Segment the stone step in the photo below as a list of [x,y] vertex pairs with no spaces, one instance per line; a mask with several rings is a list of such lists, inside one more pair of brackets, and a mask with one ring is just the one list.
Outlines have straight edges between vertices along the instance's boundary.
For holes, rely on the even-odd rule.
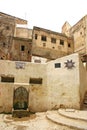
[[75,119],[68,117],[64,116],[66,115],[61,115],[61,114],[55,111],[54,112],[50,111],[52,112],[48,111],[46,117],[53,122],[57,124],[59,124],[63,126],[67,126],[68,128],[72,128],[76,130],[87,130],[87,121],[86,120],[78,119],[73,118]]
[[12,115],[13,117],[17,117],[22,118],[20,117],[25,117],[29,116],[29,110],[27,110],[29,109],[25,110],[20,109],[22,110],[16,110],[12,109]]
[[81,110],[69,109],[59,109],[58,112],[60,115],[67,117],[71,119],[77,119],[75,120],[79,119],[77,120],[87,121],[87,111],[82,110],[80,111]]

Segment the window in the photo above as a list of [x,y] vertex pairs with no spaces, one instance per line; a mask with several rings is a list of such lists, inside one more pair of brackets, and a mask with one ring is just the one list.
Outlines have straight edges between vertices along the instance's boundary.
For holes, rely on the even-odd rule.
[[6,30],[10,30],[10,27],[8,26],[6,26]]
[[28,54],[30,54],[30,51],[28,51]]
[[51,47],[54,49],[55,49],[55,47]]
[[61,67],[61,63],[55,63],[55,68],[60,68]]
[[51,42],[54,43],[56,43],[56,38],[51,38]]
[[35,39],[37,39],[38,35],[36,33],[35,35]]
[[34,84],[42,84],[42,78],[30,78],[30,79],[29,83]]
[[3,77],[2,75],[1,80],[1,82],[8,82],[13,83],[14,81],[14,77]]
[[64,40],[60,40],[60,45],[64,45]]
[[41,60],[35,59],[37,60],[34,60],[35,63],[41,63]]
[[7,46],[6,45],[5,41],[4,43],[3,41],[3,47]]
[[42,41],[47,41],[47,40],[46,36],[42,35],[41,38]]
[[21,47],[21,51],[24,51],[25,50],[25,46],[23,44]]
[[47,46],[46,45],[46,43],[43,43],[43,47]]
[[80,32],[80,35],[82,35],[82,32]]
[[68,43],[68,47],[71,47],[71,45],[72,44]]
[[41,60],[37,59],[35,59],[34,62],[37,63],[41,63]]
[[3,57],[0,58],[2,61],[3,59]]

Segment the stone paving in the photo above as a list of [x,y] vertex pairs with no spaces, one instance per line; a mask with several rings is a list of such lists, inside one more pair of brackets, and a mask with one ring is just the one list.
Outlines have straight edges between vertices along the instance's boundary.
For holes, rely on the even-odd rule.
[[[22,118],[13,118],[11,114],[0,114],[0,130],[87,130],[87,111],[80,111],[68,109],[61,109],[54,111],[50,111],[33,114],[31,116]],[[82,116],[82,120],[81,118]]]

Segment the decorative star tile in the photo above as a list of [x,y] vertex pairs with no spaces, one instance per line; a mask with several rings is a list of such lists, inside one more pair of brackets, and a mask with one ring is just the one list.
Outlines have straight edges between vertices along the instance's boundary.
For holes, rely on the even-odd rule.
[[73,65],[76,63],[71,60],[67,60],[67,62],[65,62],[65,67],[69,68],[67,69],[71,69],[76,66]]

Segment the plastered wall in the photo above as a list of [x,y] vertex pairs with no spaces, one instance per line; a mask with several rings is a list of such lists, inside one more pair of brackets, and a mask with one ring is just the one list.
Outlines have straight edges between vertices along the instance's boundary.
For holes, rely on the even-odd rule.
[[[68,56],[67,56],[63,58],[58,59],[50,63],[49,62],[47,66],[50,71],[48,71],[47,76],[48,74],[47,79],[48,77],[47,81],[49,88],[48,87],[49,91],[49,97],[48,95],[50,107],[52,109],[56,108],[55,109],[59,108],[57,107],[73,108],[80,108],[80,104],[79,103],[80,99],[79,94],[79,87],[80,83],[79,74],[79,65],[78,56],[77,54],[75,55],[76,54]],[[65,63],[72,60],[72,62],[74,67],[73,67],[70,69],[67,68]],[[57,68],[55,68],[55,64],[58,63],[62,64],[61,65],[61,67]]]
[[[84,77],[85,72],[83,66],[81,62],[79,62],[79,55],[77,54],[73,54],[71,55],[51,61],[45,64],[34,63],[14,61],[2,61],[1,59],[0,64],[0,112],[11,112],[11,111],[13,107],[14,96],[13,98],[14,93],[14,89],[21,86],[26,88],[27,89],[29,93],[28,106],[30,111],[34,112],[43,111],[61,108],[73,108],[80,109],[81,105],[82,104],[80,104],[82,100],[81,95],[83,95],[86,90],[85,88],[86,83],[86,79]],[[10,83],[6,82],[7,83],[2,82],[1,79],[2,76],[13,77],[14,77],[14,83]],[[34,84],[30,82],[30,78],[40,78],[42,79],[42,83],[40,84]],[[72,64],[72,67],[70,68],[66,67],[69,65],[67,65],[68,63]],[[57,64],[61,64],[57,66],[54,65]],[[81,88],[81,92],[80,90]]]

